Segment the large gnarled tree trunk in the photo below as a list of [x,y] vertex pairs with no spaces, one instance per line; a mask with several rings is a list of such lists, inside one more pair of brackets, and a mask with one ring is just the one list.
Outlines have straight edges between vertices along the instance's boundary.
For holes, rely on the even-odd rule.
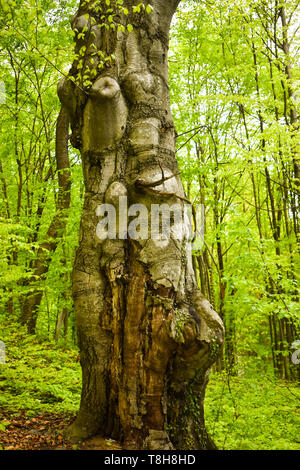
[[[75,438],[85,438],[99,432],[124,442],[127,448],[145,449],[202,449],[214,447],[205,430],[203,411],[203,402],[209,371],[223,342],[223,326],[221,320],[199,291],[194,275],[190,251],[186,239],[178,240],[172,235],[167,245],[158,243],[152,239],[132,240],[119,225],[119,239],[100,240],[95,232],[99,221],[97,207],[104,203],[113,204],[118,210],[119,196],[128,197],[128,205],[143,204],[151,213],[151,204],[179,204],[183,207],[185,199],[175,156],[175,132],[170,109],[168,79],[168,35],[170,22],[180,0],[151,0],[152,13],[132,14],[133,0],[126,0],[123,5],[129,9],[129,15],[120,14],[118,21],[125,25],[129,23],[135,27],[130,34],[98,27],[103,21],[97,7],[99,2],[81,2],[77,15],[73,18],[72,27],[78,34],[76,42],[77,52],[84,50],[83,69],[94,73],[93,86],[87,91],[66,78],[59,84],[60,99],[69,112],[73,130],[72,143],[81,150],[86,190],[80,233],[80,240],[73,273],[73,291],[79,340],[83,380],[80,410],[76,420],[68,432]],[[109,67],[99,70],[99,55],[93,55],[95,49],[115,58]],[[79,57],[74,63],[69,75],[75,77],[78,72]],[[106,8],[104,0],[101,4],[104,12]]]

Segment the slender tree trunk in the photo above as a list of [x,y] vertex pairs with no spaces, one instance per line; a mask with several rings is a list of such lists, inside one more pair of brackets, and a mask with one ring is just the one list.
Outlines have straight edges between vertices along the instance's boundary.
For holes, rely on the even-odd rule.
[[282,47],[283,51],[285,55],[285,74],[286,74],[290,111],[290,120],[291,126],[293,130],[293,143],[292,147],[294,168],[295,184],[298,191],[298,196],[300,191],[300,154],[299,131],[299,118],[296,107],[297,97],[295,92],[294,87],[291,64],[290,50],[291,46],[289,42],[288,33],[288,27],[285,9],[283,5],[280,9],[280,14],[282,25],[283,42]]
[[[59,97],[70,112],[73,134],[71,142],[81,150],[86,190],[80,232],[80,241],[73,272],[73,292],[83,378],[80,410],[76,420],[69,430],[69,435],[75,439],[82,439],[99,432],[123,441],[128,448],[145,449],[201,449],[214,447],[205,430],[203,411],[203,401],[210,368],[217,356],[223,341],[223,326],[221,320],[198,290],[192,265],[192,258],[185,240],[170,239],[162,245],[151,238],[135,240],[117,223],[118,239],[101,240],[95,232],[100,218],[96,216],[98,205],[109,203],[122,213],[127,209],[119,206],[120,196],[127,197],[128,208],[135,204],[143,204],[150,215],[152,204],[179,204],[183,209],[185,198],[175,155],[175,131],[170,110],[168,80],[168,29],[179,0],[152,0],[153,13],[132,14],[133,1],[127,0],[123,3],[130,15],[119,14],[119,21],[125,25],[130,22],[135,28],[129,35],[97,27],[98,22],[103,23],[93,2],[82,2],[71,25],[80,32],[86,32],[84,38],[76,36],[77,53],[85,46],[84,70],[96,71],[92,87],[84,92],[70,80],[64,79],[59,86]],[[92,55],[96,48],[106,56],[114,54],[115,60],[106,68],[99,68],[99,55]],[[78,58],[69,73],[76,77],[80,63]]]
[[[56,134],[56,157],[58,174],[59,188],[56,207],[56,213],[48,229],[45,242],[41,243],[37,253],[37,257],[34,263],[33,270],[34,275],[31,281],[35,287],[36,279],[40,282],[46,275],[48,271],[52,253],[54,252],[61,238],[63,230],[65,229],[67,218],[66,212],[68,211],[70,204],[70,191],[71,187],[70,172],[70,166],[68,152],[68,142],[69,118],[67,110],[62,107],[57,121]],[[20,320],[22,324],[26,324],[30,333],[34,333],[36,325],[38,310],[43,296],[43,292],[40,288],[36,287],[33,292],[27,295],[24,300]]]
[[65,340],[67,340],[68,332],[68,322],[69,310],[67,307],[63,307],[60,312],[57,320],[54,337],[55,341],[58,341],[61,335],[61,330],[63,326],[64,328],[64,336]]

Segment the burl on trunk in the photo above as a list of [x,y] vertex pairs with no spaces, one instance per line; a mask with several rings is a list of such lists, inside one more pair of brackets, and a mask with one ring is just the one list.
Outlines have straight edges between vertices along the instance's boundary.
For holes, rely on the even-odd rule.
[[[152,12],[133,13],[134,0],[123,1],[130,14],[111,3],[110,7],[103,1],[82,2],[71,24],[77,35],[76,44],[77,56],[70,71],[70,77],[76,77],[81,70],[93,83],[85,88],[65,78],[59,85],[59,97],[69,113],[72,127],[72,144],[81,150],[84,171],[85,195],[79,242],[73,274],[73,290],[83,378],[80,412],[68,433],[75,438],[85,438],[98,432],[124,442],[125,447],[139,449],[205,449],[214,447],[205,430],[203,411],[203,402],[209,371],[222,345],[224,332],[221,320],[199,291],[193,270],[190,246],[185,238],[177,239],[172,231],[169,240],[160,243],[152,238],[134,239],[117,223],[117,239],[100,239],[97,233],[100,204],[112,204],[118,213],[120,201],[127,201],[128,205],[141,204],[151,212],[152,204],[185,205],[185,199],[175,154],[175,131],[170,109],[168,78],[168,47],[170,22],[180,0],[151,0]],[[107,28],[102,24],[110,22],[111,9],[117,11],[114,21],[124,25],[133,24],[133,32],[125,33],[112,27]],[[103,57],[110,57],[106,66],[100,65]],[[134,206],[137,213],[140,206]]]

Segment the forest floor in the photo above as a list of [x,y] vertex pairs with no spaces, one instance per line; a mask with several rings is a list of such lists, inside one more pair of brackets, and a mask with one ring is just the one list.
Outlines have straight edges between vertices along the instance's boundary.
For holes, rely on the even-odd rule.
[[65,428],[74,420],[74,416],[59,414],[45,414],[34,417],[28,417],[25,410],[18,413],[13,416],[4,410],[0,410],[1,421],[0,426],[0,449],[11,450],[121,450],[121,446],[117,442],[110,439],[106,439],[100,436],[95,436],[81,443],[75,445],[65,439],[63,435]]
[[[63,436],[63,431],[74,419],[80,403],[81,373],[77,349],[66,346],[63,342],[59,343],[35,336],[29,336],[21,325],[1,321],[0,339],[5,342],[6,354],[5,363],[0,365],[0,450],[62,449],[113,450],[122,449],[117,442],[97,436],[77,445],[67,442]],[[266,361],[259,358],[251,358],[251,362],[243,365],[238,375],[232,377],[224,373],[212,373],[207,390],[205,402],[205,417],[208,430],[220,450],[300,450],[300,390],[298,384],[277,380],[270,370]]]

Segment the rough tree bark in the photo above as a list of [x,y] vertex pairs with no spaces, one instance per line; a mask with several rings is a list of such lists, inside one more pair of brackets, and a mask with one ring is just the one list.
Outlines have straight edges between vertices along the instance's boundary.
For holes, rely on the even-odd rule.
[[[177,240],[172,236],[167,246],[162,246],[152,239],[132,240],[119,228],[119,239],[101,241],[96,234],[98,205],[109,202],[118,208],[119,196],[128,197],[128,206],[139,203],[151,210],[151,204],[179,204],[183,207],[185,199],[175,155],[175,131],[170,109],[168,79],[168,38],[170,22],[180,0],[151,0],[152,13],[132,14],[133,0],[126,0],[123,5],[129,9],[129,15],[120,14],[118,21],[125,25],[130,22],[135,29],[129,34],[98,27],[103,21],[96,7],[100,2],[81,2],[78,12],[72,21],[72,27],[81,35],[76,41],[76,53],[85,45],[84,68],[97,71],[92,87],[87,91],[64,78],[58,88],[60,99],[69,112],[73,132],[71,142],[81,151],[86,191],[80,231],[80,240],[73,272],[73,290],[83,378],[81,404],[77,419],[69,430],[69,436],[80,440],[99,432],[122,441],[127,448],[144,449],[203,449],[215,448],[205,429],[203,411],[204,395],[210,369],[223,343],[223,324],[208,302],[201,294],[195,281],[191,253],[185,240]],[[92,55],[96,48],[106,55],[114,55],[115,59],[107,68],[99,71],[97,55]],[[76,58],[69,75],[75,77],[78,72],[79,59]],[[105,11],[105,1],[101,3]]]

